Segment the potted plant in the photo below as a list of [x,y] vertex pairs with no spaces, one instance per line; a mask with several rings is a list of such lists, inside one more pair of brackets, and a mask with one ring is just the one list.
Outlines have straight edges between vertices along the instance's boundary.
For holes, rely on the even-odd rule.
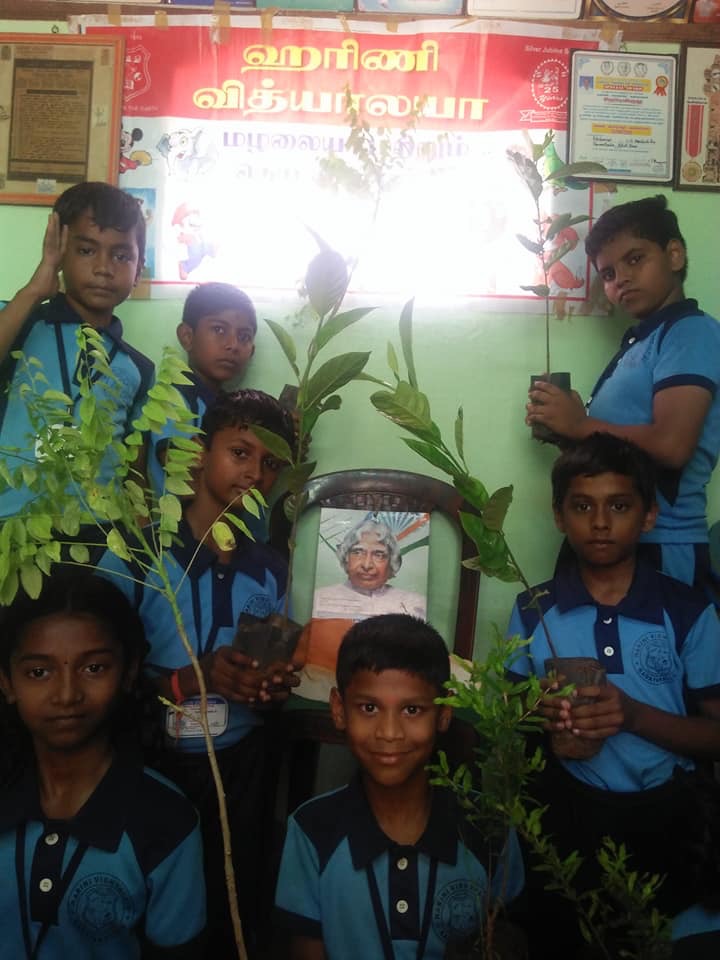
[[[565,290],[580,286],[582,281],[574,277],[562,260],[580,242],[574,226],[589,220],[587,215],[573,216],[570,212],[552,216],[543,213],[540,202],[548,189],[557,192],[569,186],[578,187],[578,182],[571,179],[579,175],[586,176],[606,171],[601,164],[590,162],[563,164],[556,153],[554,141],[554,131],[548,130],[541,144],[527,138],[531,156],[515,150],[506,150],[508,158],[531,194],[534,206],[534,236],[517,235],[517,239],[525,249],[537,256],[542,274],[542,282],[520,286],[522,290],[529,291],[544,301],[545,339],[545,370],[542,374],[531,375],[530,388],[538,381],[548,381],[569,393],[571,389],[570,372],[552,372],[550,344],[550,303],[553,282]],[[536,439],[546,442],[556,442],[555,435],[544,425],[534,424],[531,433]]]

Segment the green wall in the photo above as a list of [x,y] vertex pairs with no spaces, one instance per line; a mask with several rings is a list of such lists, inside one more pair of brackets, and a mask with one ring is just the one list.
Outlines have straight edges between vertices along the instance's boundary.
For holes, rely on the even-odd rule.
[[[522,420],[529,374],[543,371],[543,327],[540,317],[502,312],[478,302],[460,302],[446,308],[417,305],[414,325],[418,378],[430,397],[435,419],[450,436],[458,404],[464,406],[468,463],[490,488],[512,483],[516,492],[507,531],[513,547],[531,579],[538,580],[550,575],[559,538],[550,515],[548,474],[555,450],[533,442]],[[368,401],[371,384],[356,383],[347,388],[342,410],[326,415],[313,437],[313,456],[318,459],[318,472],[370,466],[433,472],[400,441],[398,430],[375,413]],[[679,217],[689,248],[690,270],[687,290],[709,312],[720,318],[717,226],[720,221],[720,197],[711,194],[666,191]],[[614,352],[625,323],[620,317],[578,317],[553,324],[554,369],[573,371],[573,384],[585,397],[599,372]],[[48,209],[0,205],[0,235],[3,239],[3,255],[0,259],[0,298],[8,298],[29,276],[37,262]],[[129,340],[157,360],[164,344],[172,342],[182,306],[179,301],[130,301],[118,308]],[[396,337],[400,303],[379,308],[337,340],[343,350],[368,349],[373,353],[367,371],[386,376],[386,340]],[[434,532],[432,541],[430,615],[445,633],[449,627],[457,570],[448,560],[448,536]],[[288,366],[270,331],[260,322],[256,353],[243,384],[262,388],[277,395],[288,378]],[[484,579],[481,588],[477,650],[482,649],[493,621],[504,628],[517,587]],[[294,312],[295,301],[257,301],[258,316],[281,319]],[[618,189],[618,203],[657,192],[655,187],[632,186]],[[720,519],[720,478],[710,486],[709,520]],[[309,577],[298,578],[298,613],[305,616],[310,588]],[[48,24],[23,24],[21,29],[48,29]],[[292,326],[292,335],[302,342],[305,330]],[[17,29],[21,25],[0,22],[0,30]]]

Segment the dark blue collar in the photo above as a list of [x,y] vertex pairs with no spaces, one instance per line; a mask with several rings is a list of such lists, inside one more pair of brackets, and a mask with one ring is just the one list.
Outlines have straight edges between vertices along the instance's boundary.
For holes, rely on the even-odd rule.
[[[355,869],[364,869],[384,852],[397,849],[400,845],[387,836],[379,827],[366,796],[360,776],[358,774],[347,786],[346,807],[350,826],[347,837],[353,863]],[[413,846],[414,850],[448,864],[456,864],[459,833],[458,828],[459,812],[451,792],[444,789],[433,789],[431,812],[425,832]]]
[[638,323],[628,328],[623,336],[622,345],[628,344],[630,340],[636,341],[643,340],[661,325],[668,322],[673,323],[687,316],[698,314],[699,310],[698,301],[694,299],[684,299],[677,302],[672,303],[645,317]]
[[107,851],[115,851],[119,845],[126,827],[128,813],[136,800],[143,776],[143,768],[140,758],[132,754],[118,753],[114,759],[109,769],[86,802],[74,817],[65,821],[52,821],[47,818],[41,808],[39,786],[35,764],[31,764],[13,784],[0,790],[0,834],[16,829],[21,823],[40,822],[48,826],[63,824],[58,829],[71,835],[80,842]]
[[205,544],[199,544],[192,531],[184,515],[178,526],[177,539],[171,548],[171,553],[183,570],[187,570],[187,577],[192,581],[198,581],[209,570],[215,567],[230,574],[242,573],[263,585],[269,561],[264,552],[267,548],[248,539],[239,530],[236,537],[237,545],[231,554],[228,562],[221,562],[217,554]]
[[[663,590],[662,575],[643,559],[638,558],[632,583],[626,596],[616,605],[611,608],[619,615],[630,618],[660,625],[664,623],[664,610],[662,602]],[[589,593],[581,577],[577,563],[568,562],[563,564],[557,571],[554,580],[556,602],[559,610],[564,613],[584,605],[597,607],[601,606]]]
[[213,389],[203,382],[195,371],[192,370],[184,375],[193,383],[180,385],[178,389],[188,402],[193,412],[198,414],[198,406],[197,402],[192,402],[197,398],[203,401],[206,408],[210,408],[214,403],[218,396],[218,391]]
[[[71,306],[64,294],[60,293],[45,303],[41,305],[38,312],[41,320],[48,324],[83,324],[82,319]],[[114,341],[118,343],[122,342],[123,329],[120,319],[113,315],[109,326],[102,328],[102,333],[106,334]]]

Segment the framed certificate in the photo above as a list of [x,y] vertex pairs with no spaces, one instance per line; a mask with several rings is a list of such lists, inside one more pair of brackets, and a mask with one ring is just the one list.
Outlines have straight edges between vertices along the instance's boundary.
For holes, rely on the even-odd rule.
[[57,196],[71,185],[86,180],[98,180],[117,184],[124,60],[124,38],[68,35],[0,34],[0,203],[52,205]]
[[568,138],[568,162],[594,161],[605,166],[607,173],[593,175],[593,179],[655,183],[671,183],[674,173],[675,115],[677,98],[677,58],[670,54],[654,55],[600,51],[576,50],[571,54],[571,77]]
[[720,45],[712,46],[693,43],[684,43],[681,52],[680,103],[678,123],[676,189],[720,191]]
[[587,0],[585,14],[586,19],[606,19],[636,21],[671,20],[677,22],[687,22],[689,10],[691,3],[686,0]]

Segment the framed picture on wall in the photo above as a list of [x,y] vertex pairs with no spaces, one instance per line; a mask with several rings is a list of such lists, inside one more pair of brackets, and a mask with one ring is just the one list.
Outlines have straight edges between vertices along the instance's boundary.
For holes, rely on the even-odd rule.
[[52,205],[58,195],[74,184],[87,179],[117,184],[120,150],[119,145],[124,67],[124,37],[27,34],[0,34],[0,203]]
[[720,191],[720,45],[711,46],[698,43],[683,43],[681,53],[680,92],[680,105],[678,121],[676,190]]
[[643,22],[659,20],[670,20],[674,22],[687,22],[690,4],[689,0],[587,0],[584,15],[586,19],[607,19]]
[[572,52],[571,69],[568,144],[568,163],[588,161],[603,164],[607,173],[592,174],[592,179],[663,184],[672,182],[674,173],[675,118],[677,99],[677,59],[674,55],[608,51],[576,50]]

